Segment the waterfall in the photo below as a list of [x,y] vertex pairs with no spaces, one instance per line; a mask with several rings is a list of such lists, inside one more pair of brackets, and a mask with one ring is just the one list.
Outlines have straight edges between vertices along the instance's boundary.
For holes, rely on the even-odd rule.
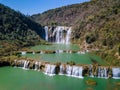
[[34,54],[35,54],[35,52],[31,53]]
[[68,32],[67,30],[66,39],[66,44],[70,44],[71,32],[71,28],[69,28]]
[[95,77],[93,75],[92,68],[93,70],[93,66],[91,64],[89,68],[89,72],[90,76],[89,74],[90,77]]
[[67,65],[66,68],[66,75],[69,76],[80,78],[83,78],[82,73],[83,70],[82,67],[77,66],[73,66]]
[[115,79],[120,79],[120,68],[112,68],[112,72],[114,80]]
[[66,74],[67,76],[71,76],[72,74],[72,66],[68,65],[66,67]]
[[45,74],[49,75],[50,76],[54,76],[55,74],[55,68],[56,66],[55,65],[47,64],[45,66],[46,70],[45,68]]
[[83,78],[82,73],[83,69],[81,68],[83,67],[73,66],[72,75],[73,77],[82,78]]
[[40,54],[44,54],[44,53],[41,49]]
[[45,35],[45,40],[50,42],[54,42],[58,44],[70,44],[71,32],[71,27],[59,26],[55,27],[51,29],[52,28],[49,29],[46,25],[44,28],[46,34]]
[[39,70],[40,66],[40,62],[37,62],[36,60],[35,65],[35,70]]
[[64,73],[65,69],[63,65],[60,65],[60,70],[59,75],[64,75]]
[[85,54],[85,51],[78,51],[77,54]]
[[20,61],[20,66],[18,67],[24,67],[25,60],[21,60],[23,61]]
[[26,51],[22,51],[21,54],[24,55],[26,54]]
[[44,27],[45,31],[45,40],[48,41],[48,26],[46,26]]
[[102,68],[98,67],[98,77],[101,77],[101,69]]
[[45,72],[44,73],[50,76],[53,76],[57,74],[62,75],[70,76],[72,77],[83,78],[83,75],[88,75],[88,73],[90,77],[94,77],[94,75],[98,77],[99,78],[111,78],[111,77],[115,79],[120,79],[120,68],[118,67],[113,67],[113,68],[101,66],[95,67],[97,66],[89,65],[85,67],[87,68],[84,68],[81,66],[74,65],[64,64],[59,65],[61,66],[57,65],[57,66],[53,64],[46,64],[46,62],[43,63],[39,61],[27,60],[14,60],[14,66],[20,67],[26,70],[30,69],[29,68],[31,69],[38,70],[42,69],[40,70]]
[[106,68],[104,68],[104,77],[108,78],[106,77],[108,77],[107,71],[108,73],[108,69]]
[[27,70],[28,69],[29,61],[26,61],[25,59],[23,69]]
[[58,26],[55,31],[56,31],[56,43],[60,44],[64,44],[65,43],[64,34],[63,33],[64,27],[62,27]]
[[107,76],[107,69],[105,68],[98,67],[98,77],[103,78],[107,78],[108,74]]
[[55,53],[63,53],[63,50],[56,50]]

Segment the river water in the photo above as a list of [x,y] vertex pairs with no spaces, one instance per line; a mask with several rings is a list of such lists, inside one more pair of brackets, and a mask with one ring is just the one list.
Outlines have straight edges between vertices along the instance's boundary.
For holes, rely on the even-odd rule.
[[[120,80],[111,79],[95,78],[90,78],[86,77],[82,79],[74,78],[73,77],[61,76],[58,75],[51,77],[42,73],[42,72],[31,70],[24,70],[20,68],[10,67],[3,67],[1,68],[0,69],[0,90],[120,90],[120,86],[117,85],[118,82],[120,82]],[[92,79],[96,81],[97,83],[97,85],[95,86],[90,86],[85,84],[85,81],[89,79]]]
[[[49,54],[39,54],[41,53],[37,54],[39,53],[34,54],[30,53],[32,54],[27,54],[23,55],[23,57],[27,57],[32,58],[38,60],[40,60],[52,62],[54,63],[55,62],[60,62],[64,63],[68,62],[73,61],[78,64],[92,64],[92,63],[91,59],[95,60],[97,62],[101,65],[104,65],[105,64],[103,60],[98,56],[92,54],[86,53],[85,54],[73,53],[59,52],[61,53]],[[64,50],[74,50],[78,51],[81,49],[77,46],[79,45],[75,45],[69,44],[68,45],[62,44],[54,44],[52,45],[40,45],[32,47],[31,46],[31,50],[35,51],[40,50],[61,50],[59,51]]]
[[[62,75],[49,76],[44,74],[43,72],[39,71],[30,70],[26,70],[16,67],[4,67],[0,68],[0,90],[120,90],[120,85],[117,84],[120,83],[120,79],[114,79],[96,78],[86,77],[82,78],[78,78],[70,77]],[[69,61],[73,61],[79,64],[92,64],[92,61],[89,59],[91,58],[95,59],[99,64],[104,64],[101,58],[95,55],[88,54],[68,53],[57,53],[55,54],[27,54],[22,56],[24,57],[28,57],[33,58],[37,60],[43,60],[51,62],[64,62],[64,63]],[[70,45],[66,46],[62,45],[52,45],[46,46],[41,45],[33,47],[32,46],[31,50],[59,50],[57,49],[64,50],[79,50],[79,47],[76,45]],[[90,80],[88,79],[92,79],[96,81],[97,83],[97,85],[95,86],[90,86],[85,83],[86,80]]]

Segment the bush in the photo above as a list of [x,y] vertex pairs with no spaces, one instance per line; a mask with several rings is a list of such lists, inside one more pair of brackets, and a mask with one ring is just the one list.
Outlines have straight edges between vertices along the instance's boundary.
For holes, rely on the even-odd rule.
[[95,41],[96,41],[96,39],[95,35],[91,34],[90,34],[86,36],[86,41],[89,45],[90,44]]
[[75,62],[73,61],[69,61],[71,62],[67,62],[67,64],[71,65],[75,65]]

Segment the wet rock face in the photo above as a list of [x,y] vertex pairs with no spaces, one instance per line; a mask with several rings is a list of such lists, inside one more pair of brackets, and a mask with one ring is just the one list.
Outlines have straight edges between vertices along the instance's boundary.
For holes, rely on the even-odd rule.
[[30,62],[29,67],[30,69],[34,69],[35,67],[35,66],[34,62]]
[[89,76],[89,68],[86,66],[83,67],[82,76]]
[[5,66],[10,66],[10,62],[6,60],[2,61],[0,61],[0,67]]
[[56,65],[55,70],[55,74],[59,74],[60,70],[60,66],[58,65]]

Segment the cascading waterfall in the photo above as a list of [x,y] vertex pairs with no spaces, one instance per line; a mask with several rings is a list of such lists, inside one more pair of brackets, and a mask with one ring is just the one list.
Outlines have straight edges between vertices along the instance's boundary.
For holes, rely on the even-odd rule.
[[66,44],[70,44],[71,32],[71,28],[69,28],[68,32],[67,30],[66,39]]
[[62,65],[60,65],[60,70],[59,75],[64,75],[65,69],[66,68]]
[[35,70],[39,70],[40,64],[41,63],[36,61],[35,64]]
[[56,27],[52,29],[49,29],[46,25],[44,29],[45,29],[45,34],[46,32],[45,36],[45,40],[50,42],[54,42],[58,44],[70,44],[71,34],[71,27],[59,26]]
[[71,76],[72,74],[72,66],[68,65],[66,67],[66,74],[67,76]]
[[65,43],[65,40],[63,34],[63,29],[64,31],[63,27],[57,27],[55,31],[56,31],[56,43],[60,44],[61,43]]
[[[87,67],[89,71],[90,72],[86,72],[85,74],[84,70],[87,70],[81,66],[71,65],[73,66],[66,64],[62,64],[59,66],[53,64],[43,63],[39,61],[35,61],[35,62],[27,60],[14,60],[14,66],[17,66],[22,68],[26,70],[28,70],[30,67],[30,69],[39,70],[41,69],[42,72],[43,70],[45,74],[51,76],[53,76],[57,74],[62,75],[70,76],[72,77],[83,78],[83,75],[87,74],[88,75],[91,77],[106,78],[111,78],[111,77],[115,79],[120,79],[120,69],[119,67],[115,67],[111,68],[107,67],[98,66],[97,69],[94,69],[97,67],[92,66],[94,65],[87,66]],[[98,74],[95,74],[96,73]]]
[[90,64],[89,71],[90,77],[94,77],[93,74],[92,70],[93,68],[92,64],[91,66]]
[[48,26],[46,26],[44,27],[45,31],[45,40],[48,41]]
[[82,78],[83,78],[82,73],[83,69],[81,68],[83,67],[73,66],[72,75],[73,77]]
[[114,80],[115,79],[120,79],[120,68],[112,68],[112,72]]
[[101,77],[101,69],[102,68],[98,67],[98,77]]
[[56,50],[55,53],[63,53],[63,50]]
[[28,69],[29,61],[26,61],[25,59],[23,69],[27,70]]
[[26,51],[22,51],[21,54],[24,55],[26,54]]
[[98,67],[98,77],[103,78],[107,78],[108,74],[107,76],[107,69],[105,68]]
[[46,64],[45,66],[46,70],[45,68],[45,74],[46,74],[50,76],[54,76],[55,74],[55,69],[56,65]]
[[35,54],[35,52],[31,53],[34,54]]
[[83,70],[82,67],[78,66],[73,66],[67,65],[66,68],[62,65],[60,65],[60,71],[59,75],[64,75],[65,73],[65,75],[79,78],[83,78],[82,73]]
[[44,54],[44,53],[41,49],[40,54]]

